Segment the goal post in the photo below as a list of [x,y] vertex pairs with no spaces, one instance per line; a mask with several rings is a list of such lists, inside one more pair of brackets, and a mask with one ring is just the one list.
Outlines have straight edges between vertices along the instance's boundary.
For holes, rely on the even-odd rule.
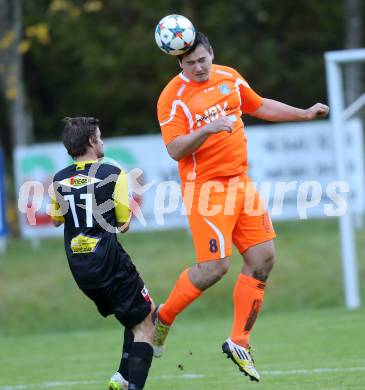
[[[343,76],[341,65],[358,62],[365,62],[365,49],[359,49],[335,51],[326,52],[325,56],[327,87],[330,109],[330,118],[333,130],[337,169],[338,180],[346,181],[347,177],[344,147],[346,142],[344,128],[344,122],[357,113],[365,104],[365,93],[358,98],[347,107],[345,106]],[[357,261],[356,243],[351,212],[348,208],[346,213],[339,218],[339,225],[341,241],[342,265],[344,282],[345,304],[348,309],[355,309],[361,307],[361,301],[359,281],[359,273]],[[349,205],[349,198],[348,194],[344,193],[345,200]]]

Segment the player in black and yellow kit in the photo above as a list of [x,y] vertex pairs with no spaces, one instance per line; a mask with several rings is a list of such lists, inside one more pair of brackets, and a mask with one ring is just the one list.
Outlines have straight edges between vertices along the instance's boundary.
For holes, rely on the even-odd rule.
[[151,315],[153,304],[145,286],[129,256],[118,242],[116,233],[128,231],[131,214],[128,205],[128,193],[126,175],[120,168],[101,160],[104,155],[98,119],[80,116],[79,118],[66,118],[62,138],[68,153],[76,162],[55,174],[53,184],[55,196],[53,200],[52,219],[56,227],[64,223],[64,237],[65,249],[71,271],[78,286],[89,298],[93,300],[102,316],[113,314],[125,327],[122,358],[119,369],[110,380],[108,389],[113,390],[139,390],[143,388],[151,365],[153,351],[151,346],[154,330]]

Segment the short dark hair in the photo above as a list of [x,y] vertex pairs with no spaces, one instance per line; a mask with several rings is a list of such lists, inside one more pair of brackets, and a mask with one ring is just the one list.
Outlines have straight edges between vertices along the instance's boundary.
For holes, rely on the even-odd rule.
[[96,132],[99,125],[99,119],[92,117],[77,117],[73,118],[67,117],[63,119],[64,127],[62,135],[62,140],[65,147],[69,155],[73,158],[77,157],[82,156],[87,152],[87,148],[91,146],[90,139],[96,139]]
[[199,31],[196,31],[196,35],[195,38],[194,43],[188,51],[178,56],[178,60],[181,62],[184,56],[185,56],[193,52],[194,52],[198,45],[203,45],[207,51],[210,51],[211,49],[211,45],[209,41],[208,37]]

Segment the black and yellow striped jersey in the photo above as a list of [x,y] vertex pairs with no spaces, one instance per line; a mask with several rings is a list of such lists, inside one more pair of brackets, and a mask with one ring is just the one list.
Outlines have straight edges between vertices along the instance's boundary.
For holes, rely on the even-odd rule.
[[134,268],[133,264],[125,258],[129,257],[117,240],[117,228],[118,224],[128,223],[130,219],[130,211],[128,201],[128,188],[126,174],[119,168],[111,164],[97,161],[76,162],[56,173],[53,180],[54,196],[51,215],[53,220],[59,222],[64,222],[64,238],[66,254],[69,262],[70,268],[76,281],[81,288],[94,288],[108,285],[113,277],[124,277],[125,273],[131,272]]

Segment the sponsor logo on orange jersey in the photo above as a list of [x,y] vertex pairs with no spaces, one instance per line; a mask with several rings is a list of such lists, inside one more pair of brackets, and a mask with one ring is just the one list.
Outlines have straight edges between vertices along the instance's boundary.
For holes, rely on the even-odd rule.
[[228,85],[226,84],[221,84],[221,86],[220,84],[218,88],[220,92],[220,93],[225,95],[230,93],[230,89]]

